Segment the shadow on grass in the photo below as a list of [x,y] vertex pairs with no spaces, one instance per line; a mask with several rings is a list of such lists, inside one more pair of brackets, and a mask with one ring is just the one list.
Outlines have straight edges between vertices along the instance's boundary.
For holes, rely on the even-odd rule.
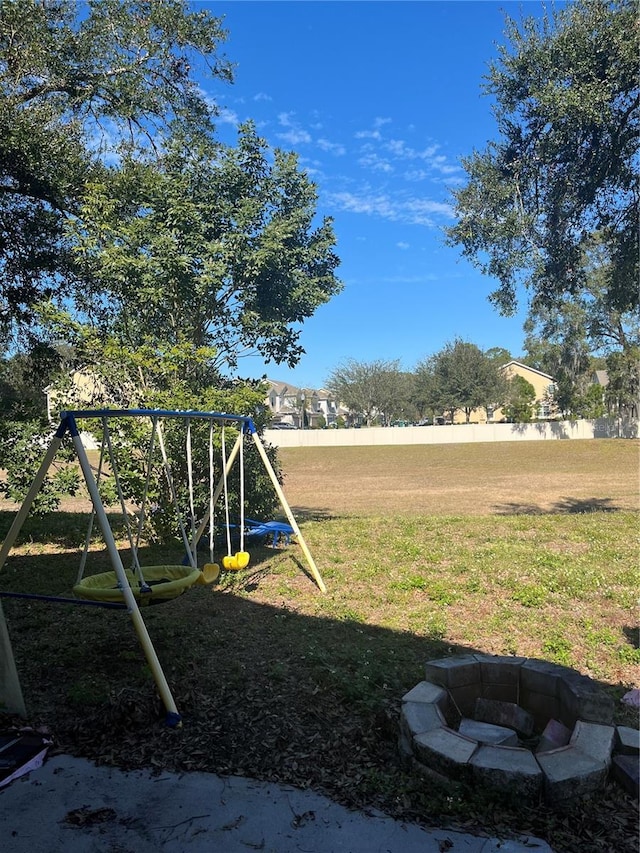
[[585,499],[571,498],[563,498],[548,507],[542,507],[535,504],[511,503],[496,504],[494,508],[497,515],[512,515],[521,514],[525,515],[566,514],[583,514],[599,512],[617,512],[622,511],[621,507],[613,503],[611,499],[594,497]]
[[634,649],[640,649],[640,628],[637,626],[624,626],[622,631],[628,642]]
[[307,521],[318,522],[332,521],[340,517],[326,508],[295,507],[291,507],[294,516],[299,523]]
[[[81,512],[56,511],[39,516],[34,514],[28,515],[23,524],[17,541],[71,549],[77,548],[82,549],[87,532],[91,513],[87,511]],[[4,540],[16,516],[16,510],[1,510],[0,515],[0,542]],[[124,530],[124,522],[120,512],[116,511],[106,513],[115,536]],[[93,526],[93,535],[95,539],[99,534],[99,526],[96,519]]]
[[[317,592],[319,616],[296,611],[295,588],[275,585],[270,560],[283,552],[261,547],[252,550],[251,568],[213,588],[197,586],[167,605],[143,609],[143,616],[185,723],[181,730],[167,730],[153,680],[127,613],[7,599],[4,605],[26,702],[33,720],[50,726],[58,749],[126,768],[145,766],[242,775],[322,790],[350,807],[379,808],[395,817],[430,824],[458,824],[492,832],[496,831],[531,832],[547,838],[557,850],[581,849],[580,833],[598,833],[606,845],[609,824],[616,827],[607,849],[625,850],[619,839],[619,823],[612,822],[605,795],[567,824],[567,809],[538,811],[458,784],[429,781],[401,764],[397,748],[400,697],[422,679],[425,660],[479,651],[480,647],[452,646],[441,635],[417,634],[368,624],[330,612],[331,601]],[[72,588],[77,570],[76,561],[55,552],[8,559],[3,579],[8,589],[60,592]],[[616,815],[636,814],[617,789],[614,793]],[[143,549],[142,564],[157,562],[157,549]],[[571,844],[558,845],[559,832],[569,833]],[[271,601],[252,599],[254,593],[271,596]],[[287,552],[306,573],[296,556]]]

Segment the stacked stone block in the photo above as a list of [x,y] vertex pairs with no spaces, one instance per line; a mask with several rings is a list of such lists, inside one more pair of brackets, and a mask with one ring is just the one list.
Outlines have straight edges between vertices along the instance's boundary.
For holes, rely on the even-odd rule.
[[[425,679],[403,697],[401,716],[401,743],[404,753],[427,771],[458,780],[478,782],[532,800],[542,797],[548,802],[557,802],[600,790],[609,774],[614,751],[614,774],[630,792],[638,787],[638,774],[629,778],[629,767],[638,761],[638,733],[630,728],[613,726],[613,700],[588,678],[573,670],[543,661],[512,657],[473,654],[426,662]],[[534,723],[538,731],[545,729],[535,754],[499,732],[517,731],[525,738],[530,737]]]

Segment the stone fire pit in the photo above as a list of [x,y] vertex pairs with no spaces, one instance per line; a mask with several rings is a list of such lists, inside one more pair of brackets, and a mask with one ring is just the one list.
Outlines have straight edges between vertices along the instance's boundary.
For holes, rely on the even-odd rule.
[[[507,791],[531,801],[543,798],[549,803],[589,794],[602,788],[614,763],[614,771],[619,771],[621,765],[637,763],[638,731],[613,725],[613,700],[589,678],[571,669],[539,660],[515,657],[474,654],[426,662],[424,679],[402,699],[400,747],[403,753],[421,769],[455,780],[470,781]],[[620,779],[627,789],[634,782],[625,777]]]

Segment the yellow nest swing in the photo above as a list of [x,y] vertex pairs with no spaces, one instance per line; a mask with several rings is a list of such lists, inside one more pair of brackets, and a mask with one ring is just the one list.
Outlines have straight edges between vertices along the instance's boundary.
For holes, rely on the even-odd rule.
[[[125,569],[125,574],[132,592],[138,603],[143,605],[166,602],[179,596],[196,583],[207,583],[204,572],[189,566],[167,565],[163,566],[149,566],[141,569],[142,579],[134,570]],[[82,578],[73,588],[74,594],[81,598],[95,601],[116,602],[124,602],[124,594],[115,571],[109,571]]]
[[[210,561],[200,570],[197,565],[197,543],[199,536],[195,530],[195,514],[190,422],[187,418],[186,447],[190,511],[192,536],[190,541],[180,516],[177,495],[161,431],[156,418],[152,418],[152,427],[144,492],[138,522],[137,536],[134,538],[130,525],[106,417],[104,418],[102,447],[96,479],[97,485],[102,473],[105,453],[107,451],[131,548],[133,567],[124,570],[124,576],[133,595],[139,605],[156,604],[174,599],[196,584],[212,584],[220,575],[220,566],[213,562],[213,506],[217,497],[213,487],[214,468],[213,459],[213,434],[214,424],[210,421],[209,438],[209,487]],[[145,518],[145,509],[149,487],[156,434],[162,455],[163,465],[178,520],[178,524],[187,553],[187,565],[171,565],[141,566],[138,559],[138,551]],[[95,511],[89,524],[81,566],[73,592],[79,598],[97,602],[122,603],[126,601],[121,576],[114,570],[83,577]],[[239,554],[224,557],[225,568],[243,568],[249,563],[249,554]],[[226,475],[226,459],[223,428],[223,443],[225,504],[228,506]]]

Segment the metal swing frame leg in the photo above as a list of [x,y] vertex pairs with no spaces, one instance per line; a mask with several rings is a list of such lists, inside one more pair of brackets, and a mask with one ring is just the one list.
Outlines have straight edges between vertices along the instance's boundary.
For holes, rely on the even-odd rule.
[[[326,586],[319,572],[289,505],[259,436],[256,431],[251,431],[251,435],[267,472],[273,485],[281,505],[296,536],[316,584],[323,593],[327,591]],[[213,495],[214,503],[218,499],[222,491],[224,479],[229,473],[239,451],[240,444],[245,434],[241,432],[238,437],[227,460],[226,468],[217,485]],[[197,531],[195,540],[196,544],[202,536],[209,522],[209,514],[207,511]]]
[[[65,434],[69,430],[83,475],[106,543],[112,565],[122,589],[123,598],[165,707],[167,725],[174,727],[181,725],[181,718],[128,580],[108,520],[75,420],[70,414],[61,421],[29,490],[0,549],[0,566],[1,570],[51,466]],[[4,613],[0,603],[0,706],[26,717],[26,710]]]
[[26,708],[22,692],[3,609],[0,602],[0,709],[10,713],[14,713],[22,717],[27,717]]
[[271,480],[282,507],[295,534],[313,577],[317,585],[322,592],[326,593],[327,589],[297,523],[273,468],[260,438],[256,432],[252,432],[251,434],[262,460],[266,470]]
[[175,727],[181,725],[181,717],[143,619],[136,599],[130,586],[99,492],[98,487],[92,473],[88,459],[79,434],[76,428],[71,435],[85,480],[102,532],[112,565],[118,579],[126,606],[146,658],[151,670],[167,713],[166,721],[168,726]]
[[[0,708],[26,718],[26,709],[4,612],[0,602]],[[42,462],[19,510],[14,519],[0,550],[0,571],[1,571],[27,517],[34,501],[45,479],[50,466],[58,451],[65,431],[61,426],[53,437]]]

